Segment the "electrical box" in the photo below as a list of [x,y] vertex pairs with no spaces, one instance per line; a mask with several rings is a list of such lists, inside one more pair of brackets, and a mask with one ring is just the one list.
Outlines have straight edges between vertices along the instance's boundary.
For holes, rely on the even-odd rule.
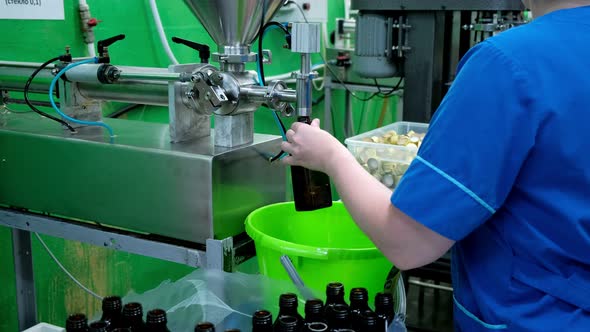
[[281,23],[286,22],[305,22],[301,12],[293,2],[297,3],[301,8],[305,14],[305,16],[309,22],[326,23],[328,18],[328,0],[294,0],[284,6],[278,11],[273,20]]

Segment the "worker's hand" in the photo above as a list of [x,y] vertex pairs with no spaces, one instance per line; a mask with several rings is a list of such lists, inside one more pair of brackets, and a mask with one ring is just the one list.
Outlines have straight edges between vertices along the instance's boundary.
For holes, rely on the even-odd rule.
[[281,146],[283,151],[291,155],[282,159],[284,164],[302,166],[306,168],[323,172],[329,175],[332,168],[338,161],[340,156],[348,154],[348,150],[334,137],[329,133],[321,129],[319,119],[314,119],[310,125],[298,122],[294,123],[291,128],[286,133],[287,141],[283,142]]

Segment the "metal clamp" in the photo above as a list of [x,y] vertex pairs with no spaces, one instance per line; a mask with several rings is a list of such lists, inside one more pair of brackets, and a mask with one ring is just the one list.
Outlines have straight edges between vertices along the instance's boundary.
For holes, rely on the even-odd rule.
[[269,107],[277,111],[281,112],[283,116],[287,116],[288,117],[292,115],[294,110],[290,103],[284,100],[285,95],[283,91],[287,89],[287,85],[281,81],[275,81],[270,84],[267,91],[265,98]]
[[308,73],[294,72],[291,73],[291,78],[304,80],[307,79],[314,79],[318,77],[318,73],[317,71],[313,71]]
[[194,73],[192,80],[193,85],[191,89],[184,94],[190,102],[190,107],[202,114],[212,114],[215,108],[221,107],[224,102],[228,101],[228,97],[226,96],[224,91],[219,85],[223,82],[223,77],[220,72],[212,69],[208,69]]
[[227,54],[213,53],[212,57],[213,61],[221,63],[234,63],[239,64],[249,62],[256,62],[258,57],[256,53],[250,52],[252,53],[246,54],[237,54],[233,55],[231,54]]

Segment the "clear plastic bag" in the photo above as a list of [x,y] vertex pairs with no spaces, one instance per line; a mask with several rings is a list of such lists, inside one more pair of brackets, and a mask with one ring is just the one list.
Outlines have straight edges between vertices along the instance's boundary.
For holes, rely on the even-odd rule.
[[406,313],[406,308],[407,302],[405,288],[403,278],[400,272],[398,272],[398,275],[395,295],[397,299],[396,304],[395,312],[395,316],[393,322],[388,327],[387,332],[406,332],[407,330],[405,325]]
[[[137,302],[141,303],[144,309],[144,314],[151,309],[158,308],[166,310],[168,319],[168,328],[172,331],[193,331],[197,322],[208,321],[214,324],[223,331],[223,328],[237,328],[247,331],[251,331],[251,316],[255,311],[263,308],[273,312],[273,316],[277,315],[279,294],[290,292],[297,293],[296,287],[289,282],[273,280],[263,275],[244,274],[239,272],[231,273],[215,270],[199,269],[175,282],[165,281],[154,289],[141,294],[131,293],[123,298],[123,303]],[[300,306],[304,305],[304,300],[300,299]]]
[[[176,282],[166,281],[154,289],[141,294],[131,293],[123,298],[123,303],[136,302],[142,303],[144,310],[144,315],[151,309],[158,308],[166,310],[168,319],[168,328],[173,332],[193,331],[196,324],[203,321],[208,321],[216,325],[216,330],[222,330],[232,328],[238,328],[245,332],[251,331],[251,317],[256,310],[263,309],[270,310],[275,318],[278,311],[278,301],[280,294],[290,292],[298,294],[300,298],[300,307],[304,306],[305,300],[299,291],[291,282],[274,280],[260,274],[228,273],[217,270],[198,269]],[[387,331],[391,332],[405,332],[405,315],[406,302],[403,281],[400,274],[393,271],[395,286],[391,288],[397,301],[395,319]],[[318,298],[324,299],[325,295],[314,290],[306,289]]]

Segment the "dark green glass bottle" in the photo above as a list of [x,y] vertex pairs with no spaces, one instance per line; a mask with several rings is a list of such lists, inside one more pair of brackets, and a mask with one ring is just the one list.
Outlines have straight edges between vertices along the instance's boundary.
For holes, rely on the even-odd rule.
[[334,304],[327,309],[326,314],[327,322],[328,320],[329,331],[334,332],[339,331],[343,329],[347,329],[351,328],[351,323],[349,317],[349,309],[347,305],[341,304]]
[[171,332],[167,327],[167,318],[166,311],[159,309],[150,310],[147,314],[146,319],[146,331],[153,332]]
[[393,294],[381,292],[376,294],[375,299],[375,312],[379,318],[379,331],[385,331],[392,322],[394,318],[395,313],[394,309],[394,305]]
[[141,304],[136,302],[132,302],[124,305],[122,312],[122,316],[123,326],[130,329],[134,332],[145,332],[145,324],[143,320],[143,309]]
[[359,315],[358,324],[357,322],[358,327],[353,328],[358,331],[369,332],[381,332],[386,330],[379,330],[379,318],[376,313],[370,310],[366,310]]
[[109,325],[106,322],[102,321],[95,321],[89,325],[89,332],[105,332],[112,331],[109,329]]
[[303,330],[306,332],[327,332],[328,330],[328,326],[326,323],[320,322],[315,322],[307,324],[306,323],[306,328]]
[[194,332],[215,332],[215,325],[209,322],[199,322],[195,327]]
[[65,324],[66,332],[87,332],[88,330],[88,322],[87,318],[84,314],[78,313],[68,316],[68,317]]
[[259,310],[254,313],[252,320],[252,332],[273,332],[273,326],[272,315],[270,311],[264,310]]
[[353,329],[358,330],[360,319],[360,315],[366,311],[372,311],[368,304],[368,293],[367,289],[363,288],[352,288],[349,296],[350,304],[350,308],[349,306],[351,324]]
[[[330,181],[329,177],[324,173],[307,169],[299,166],[292,166],[291,168],[292,184],[296,211],[311,211],[332,206],[332,197]],[[307,116],[298,117],[298,121],[309,125],[311,122],[311,118]]]
[[298,298],[296,294],[292,293],[285,293],[280,295],[279,300],[279,312],[274,324],[275,328],[281,316],[287,316],[294,317],[297,321],[297,329],[298,331],[303,324],[303,318],[298,312]]
[[123,307],[121,298],[118,296],[107,296],[102,301],[102,314],[101,321],[102,321],[108,324],[108,329],[112,330],[116,328],[122,327],[122,307]]
[[275,325],[274,331],[277,332],[298,332],[300,329],[299,325],[299,321],[296,317],[292,316],[284,315],[278,318]]

